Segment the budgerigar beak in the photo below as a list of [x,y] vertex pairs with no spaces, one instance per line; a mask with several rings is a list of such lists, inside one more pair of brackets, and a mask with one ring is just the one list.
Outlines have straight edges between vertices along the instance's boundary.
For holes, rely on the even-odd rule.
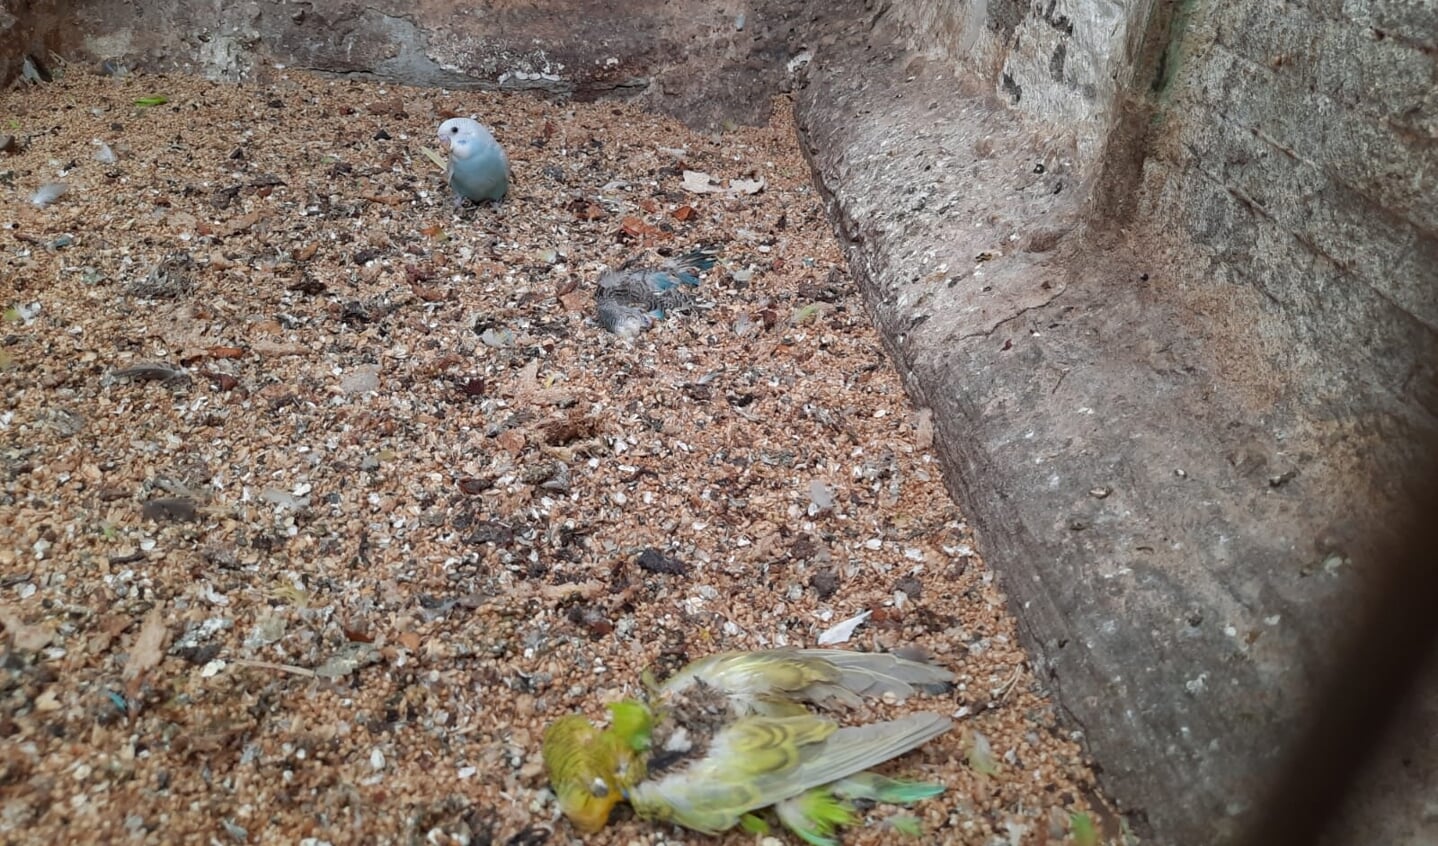
[[451,140],[447,135],[441,134],[438,137],[438,143],[440,147],[444,149],[447,154],[450,151],[451,145]]

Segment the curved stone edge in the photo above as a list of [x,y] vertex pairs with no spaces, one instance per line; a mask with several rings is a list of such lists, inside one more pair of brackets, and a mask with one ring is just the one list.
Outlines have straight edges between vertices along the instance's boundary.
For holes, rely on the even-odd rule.
[[[1275,349],[1305,346],[1251,286],[1213,280],[1214,263],[1157,222],[1135,234],[1111,231],[1093,215],[1093,170],[1061,127],[1035,123],[950,64],[908,51],[865,22],[832,26],[796,95],[803,143],[877,323],[917,405],[932,408],[949,487],[979,530],[987,561],[1000,576],[1040,672],[1087,741],[1105,787],[1149,843],[1228,843],[1250,814],[1301,716],[1334,639],[1356,612],[1351,600],[1374,565],[1369,534],[1403,498],[1404,436],[1423,424],[1391,396],[1361,388],[1361,372],[1323,373],[1321,354],[1308,371],[1281,367]],[[1352,387],[1347,404],[1314,401],[1314,375]]]

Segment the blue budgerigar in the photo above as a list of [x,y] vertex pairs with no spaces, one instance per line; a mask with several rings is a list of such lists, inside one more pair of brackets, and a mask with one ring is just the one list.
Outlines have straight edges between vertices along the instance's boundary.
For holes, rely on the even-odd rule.
[[449,161],[446,171],[447,182],[454,191],[456,207],[467,198],[473,202],[502,200],[507,194],[511,172],[507,156],[490,131],[477,121],[469,118],[451,118],[440,124],[437,133],[440,145],[446,148],[449,154]]
[[618,269],[606,269],[598,280],[596,295],[599,324],[608,331],[630,338],[646,330],[669,313],[688,310],[696,304],[694,293],[700,283],[700,275],[714,266],[717,260],[715,250],[704,248],[653,265],[643,264],[639,258],[632,259]]

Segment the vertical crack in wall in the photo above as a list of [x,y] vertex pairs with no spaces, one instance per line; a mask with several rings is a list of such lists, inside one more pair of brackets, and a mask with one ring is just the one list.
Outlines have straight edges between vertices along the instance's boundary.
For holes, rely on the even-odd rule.
[[1130,39],[1129,63],[1132,68],[1129,84],[1119,87],[1116,97],[1113,123],[1105,143],[1091,199],[1093,206],[1090,219],[1102,227],[1123,228],[1132,221],[1137,211],[1144,166],[1161,125],[1161,114],[1154,95],[1166,85],[1177,57],[1182,27],[1177,25],[1180,0],[1148,0],[1148,9],[1139,19],[1144,22],[1133,30],[1143,34],[1136,44]]

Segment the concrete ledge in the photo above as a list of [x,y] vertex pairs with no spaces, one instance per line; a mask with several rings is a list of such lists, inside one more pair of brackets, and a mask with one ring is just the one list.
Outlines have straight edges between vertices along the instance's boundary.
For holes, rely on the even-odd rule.
[[988,563],[999,573],[1041,668],[1102,764],[1104,783],[1140,832],[1162,843],[1224,843],[1240,825],[1307,704],[1305,696],[1334,637],[1354,610],[1347,601],[1368,566],[1364,534],[1400,499],[1402,411],[1358,389],[1341,417],[1309,401],[1303,376],[1274,367],[1288,328],[1255,288],[1211,278],[1205,259],[1159,231],[1133,237],[1089,219],[1091,172],[1062,128],[1035,123],[949,64],[906,53],[882,32],[859,21],[828,33],[797,96],[807,149],[874,314],[916,401],[933,409],[951,488],[978,527]]

